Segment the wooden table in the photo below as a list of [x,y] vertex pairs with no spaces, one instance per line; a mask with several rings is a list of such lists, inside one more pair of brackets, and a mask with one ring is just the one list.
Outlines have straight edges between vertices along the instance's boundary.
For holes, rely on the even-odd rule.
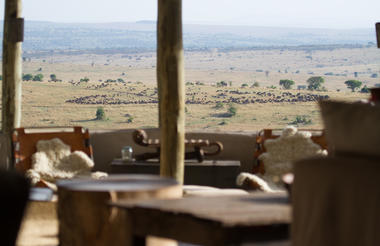
[[[240,165],[240,161],[236,160],[206,160],[200,163],[195,160],[185,160],[185,172],[184,183],[187,185],[200,185],[211,186],[221,188],[236,188],[236,178],[239,173]],[[111,164],[110,173],[147,174],[154,174],[158,175],[160,172],[160,168],[158,160],[124,162],[120,159],[114,159]]]
[[137,202],[120,201],[112,204],[119,208],[127,211],[132,223],[134,238],[134,245],[145,245],[145,237],[149,235],[173,239],[184,242],[205,245],[219,245],[239,244],[245,242],[252,242],[285,240],[289,238],[289,225],[291,221],[291,210],[286,193],[270,194],[259,193],[251,195],[239,196],[199,197],[189,197],[180,199],[168,200],[150,200]]
[[132,232],[123,212],[123,211],[107,206],[109,202],[113,202],[130,200],[159,199],[170,199],[182,197],[182,187],[174,180],[151,175],[111,175],[103,179],[97,180],[89,178],[85,178],[65,180],[60,180],[57,182],[58,190],[58,202],[57,211],[59,222],[59,246],[66,246],[87,245],[96,246],[106,246],[131,245],[132,236]]

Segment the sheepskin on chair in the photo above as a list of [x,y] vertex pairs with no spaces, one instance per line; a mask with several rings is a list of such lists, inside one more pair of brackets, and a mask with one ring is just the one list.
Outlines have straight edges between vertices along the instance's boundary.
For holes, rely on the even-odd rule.
[[264,175],[245,173],[241,173],[237,178],[237,185],[242,186],[249,186],[249,187],[267,192],[273,192],[283,190],[280,186],[281,182],[281,178],[284,174],[292,171],[292,162],[302,159],[314,156],[320,156],[327,155],[327,151],[322,149],[319,145],[314,143],[311,139],[311,133],[306,131],[298,131],[294,126],[288,126],[283,131],[281,136],[275,139],[269,139],[264,142],[264,147],[268,150],[257,158],[264,163],[266,171]]
[[54,184],[57,179],[68,179],[79,176],[90,176],[94,178],[99,178],[106,177],[108,173],[99,172],[91,173],[91,169],[94,167],[94,163],[92,159],[88,157],[88,155],[81,151],[75,151],[71,154],[70,146],[65,144],[60,138],[56,138],[49,140],[42,140],[38,141],[36,146],[37,152],[32,155],[32,167],[26,172],[26,176],[30,179],[33,186],[41,180],[45,180],[50,188],[56,189]]

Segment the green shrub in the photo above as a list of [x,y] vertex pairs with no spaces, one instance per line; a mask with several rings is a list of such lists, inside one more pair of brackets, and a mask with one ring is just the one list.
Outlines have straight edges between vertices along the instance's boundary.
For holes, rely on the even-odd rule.
[[217,102],[215,106],[214,107],[215,109],[219,109],[224,107],[224,104],[221,102]]
[[29,81],[33,79],[33,75],[31,74],[23,74],[22,76],[22,80],[25,81]]
[[365,85],[365,86],[361,88],[360,92],[363,93],[370,93],[370,92],[369,88]]
[[260,87],[260,86],[259,82],[254,82],[251,87]]
[[228,113],[229,113],[231,117],[236,115],[237,113],[237,108],[235,106],[231,104],[228,109]]
[[218,87],[223,87],[228,85],[227,82],[223,81],[219,81],[221,82],[217,82],[216,85]]
[[219,125],[227,125],[228,123],[228,122],[224,120],[220,122]]
[[54,74],[50,74],[50,77],[51,81],[55,82],[56,80],[57,82],[57,76]]
[[83,77],[85,78],[81,78],[80,81],[81,82],[88,82],[90,79],[87,77]]
[[43,75],[42,74],[38,74],[34,76],[32,80],[35,81],[40,81],[40,83],[43,79]]
[[105,120],[106,118],[105,112],[103,108],[104,107],[98,107],[96,113],[96,120]]
[[132,116],[129,116],[127,119],[127,123],[132,123],[134,119]]
[[302,125],[307,125],[312,124],[312,120],[310,119],[306,119],[308,118],[304,115],[297,115],[294,121],[293,121],[289,124],[297,125],[304,124]]

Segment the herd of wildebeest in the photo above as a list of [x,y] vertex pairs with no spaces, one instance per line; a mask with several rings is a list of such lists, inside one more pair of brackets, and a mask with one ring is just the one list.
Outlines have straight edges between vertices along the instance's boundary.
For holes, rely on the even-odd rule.
[[[288,103],[311,102],[329,98],[329,96],[310,92],[312,91],[289,91],[270,89],[241,88],[227,87],[222,88],[216,87],[212,90],[205,90],[201,88],[201,86],[186,87],[186,104],[212,105],[218,103],[252,104],[279,103]],[[139,87],[129,86],[125,83],[112,83],[120,88],[110,88],[102,94],[95,94],[78,97],[76,97],[66,100],[67,103],[83,104],[102,105],[140,104],[154,104],[158,103],[158,97],[157,88],[152,86],[145,86]],[[88,89],[97,90],[102,89],[109,86],[104,83],[102,84],[89,86]]]

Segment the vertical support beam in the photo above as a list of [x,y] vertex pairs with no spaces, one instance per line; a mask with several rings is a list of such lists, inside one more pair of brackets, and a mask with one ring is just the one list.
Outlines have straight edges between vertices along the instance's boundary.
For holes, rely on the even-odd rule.
[[159,101],[159,122],[161,138],[160,172],[161,176],[170,177],[176,179],[179,183],[183,183],[184,175],[184,141],[185,127],[184,110],[185,100],[183,52],[182,31],[182,0],[158,0],[157,46],[157,77]]
[[20,126],[21,116],[21,84],[22,62],[22,50],[23,28],[23,19],[21,19],[22,0],[6,0],[5,4],[3,42],[2,71],[3,78],[2,87],[2,132],[5,136],[9,145],[7,149],[8,156],[7,161],[7,166],[9,167],[11,159],[11,137],[12,129]]
[[379,22],[374,26],[376,26],[376,30],[377,42],[377,47],[380,48],[380,22]]

